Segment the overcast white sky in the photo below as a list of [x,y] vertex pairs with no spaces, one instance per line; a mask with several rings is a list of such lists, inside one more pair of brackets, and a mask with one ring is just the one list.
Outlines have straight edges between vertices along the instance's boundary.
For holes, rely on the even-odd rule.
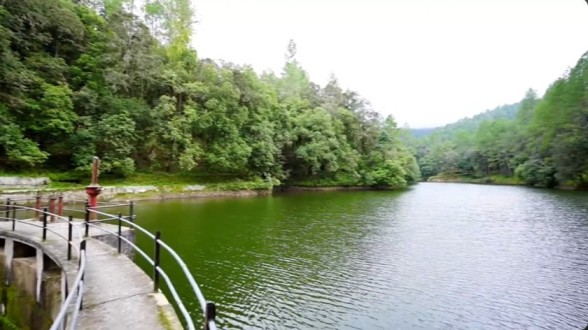
[[249,64],[259,72],[269,69],[280,74],[288,41],[293,38],[297,45],[299,61],[312,80],[322,85],[327,82],[331,73],[337,77],[342,87],[357,91],[371,102],[376,110],[384,115],[393,114],[400,125],[406,124],[414,128],[439,126],[505,103],[519,102],[528,88],[534,88],[542,95],[547,87],[577,61],[588,48],[588,6],[584,0],[192,0],[198,21],[193,43],[201,58],[220,59],[240,64]]

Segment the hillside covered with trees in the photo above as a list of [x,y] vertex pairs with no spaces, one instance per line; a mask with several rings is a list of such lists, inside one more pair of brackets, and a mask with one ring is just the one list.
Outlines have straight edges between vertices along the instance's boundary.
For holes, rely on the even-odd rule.
[[197,51],[189,47],[192,34],[193,11],[188,0],[147,0],[143,2],[128,0],[0,0],[0,171],[13,173],[21,171],[56,171],[86,174],[93,155],[101,157],[103,174],[118,177],[128,177],[139,171],[155,171],[185,173],[211,173],[278,183],[303,182],[329,182],[334,184],[402,187],[419,179],[419,169],[413,155],[400,139],[400,131],[392,117],[381,118],[358,93],[343,89],[334,77],[325,87],[314,84],[296,59],[296,45],[290,42],[282,72],[259,75],[249,67],[197,58]]
[[424,178],[435,176],[454,178],[471,178],[489,182],[517,182],[538,186],[551,187],[557,185],[584,187],[588,184],[588,52],[581,57],[576,66],[554,82],[547,90],[543,98],[539,98],[534,90],[529,90],[520,103],[501,107],[485,113],[478,117],[467,119],[434,131],[411,141],[417,151],[418,162]]
[[461,119],[456,122],[448,124],[442,127],[432,128],[410,129],[410,131],[414,137],[424,137],[433,134],[435,135],[434,139],[437,140],[441,139],[446,140],[454,138],[457,133],[461,131],[472,132],[476,131],[483,122],[492,120],[503,119],[514,119],[519,108],[519,103],[509,104],[496,107],[496,108],[487,110],[474,116]]

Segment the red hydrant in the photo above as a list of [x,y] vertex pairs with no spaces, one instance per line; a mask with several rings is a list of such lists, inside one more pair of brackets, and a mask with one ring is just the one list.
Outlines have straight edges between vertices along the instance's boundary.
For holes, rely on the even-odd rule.
[[[90,185],[85,188],[85,190],[88,196],[89,207],[94,208],[98,206],[98,196],[101,192],[102,188],[98,183],[99,167],[99,163],[100,161],[98,157],[93,157],[92,174],[92,180]],[[90,216],[90,220],[95,220],[97,215],[93,212]]]

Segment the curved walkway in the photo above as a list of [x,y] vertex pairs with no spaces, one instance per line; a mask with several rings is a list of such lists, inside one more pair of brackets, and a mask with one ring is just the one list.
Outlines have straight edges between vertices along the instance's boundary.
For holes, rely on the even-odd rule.
[[[91,227],[86,244],[87,258],[83,307],[76,326],[81,329],[119,329],[124,330],[135,329],[150,330],[173,329],[183,329],[172,307],[162,293],[153,293],[153,283],[147,274],[123,254],[118,254],[114,248],[100,241],[95,237],[104,236],[104,232]],[[68,277],[68,284],[72,281],[75,272],[77,260],[67,261],[67,242],[50,231],[47,234],[47,240],[42,241],[40,228],[22,223],[16,223],[16,230],[12,232],[12,221],[0,221],[0,236],[16,237],[26,241],[31,241],[42,244],[46,253],[60,263]],[[68,228],[66,223],[49,223],[47,227],[66,237]],[[116,226],[101,224],[100,226],[115,232]],[[39,225],[40,221],[30,221],[31,224]],[[83,231],[83,226],[78,228]]]

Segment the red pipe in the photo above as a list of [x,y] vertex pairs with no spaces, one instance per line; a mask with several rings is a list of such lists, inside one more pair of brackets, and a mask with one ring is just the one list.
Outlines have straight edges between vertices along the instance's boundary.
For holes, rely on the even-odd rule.
[[51,198],[50,196],[49,211],[51,214],[51,216],[50,221],[53,222],[55,221],[55,216],[54,218],[55,210],[55,201],[56,199],[53,195]]

